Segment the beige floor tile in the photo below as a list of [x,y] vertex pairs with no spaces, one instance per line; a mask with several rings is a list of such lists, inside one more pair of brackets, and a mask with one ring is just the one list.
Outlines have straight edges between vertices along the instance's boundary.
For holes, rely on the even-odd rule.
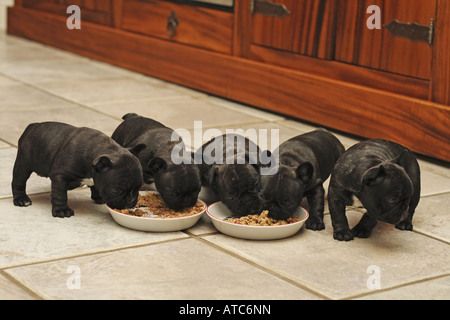
[[119,102],[132,104],[137,101],[159,99],[167,99],[185,97],[185,95],[177,91],[171,89],[159,87],[148,82],[144,82],[133,79],[123,78],[109,79],[86,80],[57,82],[39,83],[38,86],[47,91],[71,101],[89,106],[102,105],[106,105]]
[[87,188],[68,192],[69,204],[75,212],[75,216],[67,219],[53,218],[51,212],[50,194],[30,195],[33,205],[26,208],[15,207],[10,199],[0,200],[0,206],[2,212],[0,242],[0,268],[48,260],[133,246],[186,237],[183,232],[163,233],[149,233],[130,230],[116,224],[104,205],[97,205],[90,198],[90,192]]
[[29,111],[14,110],[2,112],[0,119],[0,136],[4,140],[16,146],[21,135],[28,125],[35,122],[56,121],[70,124],[79,127],[89,127],[100,131],[109,136],[111,135],[120,123],[120,121],[91,109],[78,106],[72,104],[70,108],[66,107],[62,108],[46,109],[35,109],[32,113],[32,118]]
[[[169,300],[226,299],[314,299],[315,296],[256,268],[194,239],[164,243],[150,246],[59,261],[10,269],[7,272],[46,299],[145,299],[156,300],[165,299]],[[69,289],[67,284],[78,284],[70,281],[68,272],[70,266],[74,266],[79,273],[79,289]]]
[[0,148],[10,148],[11,146],[11,145],[5,142],[0,140]]
[[6,41],[1,41],[4,39],[0,39],[0,70],[2,70],[2,67],[8,64],[13,64],[22,61],[41,61],[52,58],[56,58],[61,57],[60,51],[29,41],[26,41],[19,38],[14,37],[8,37]]
[[424,196],[443,193],[450,192],[450,177],[442,176],[425,170],[421,170],[421,195]]
[[406,286],[383,292],[371,294],[358,299],[365,300],[450,300],[450,277],[448,276],[446,277],[440,278]]
[[0,88],[1,92],[0,107],[0,112],[2,112],[2,120],[7,118],[7,114],[4,112],[16,112],[18,111],[27,112],[28,118],[30,118],[30,112],[37,110],[50,110],[73,107],[73,104],[65,100],[32,87],[15,82],[4,77],[0,77]]
[[[246,121],[245,114],[230,110],[208,102],[202,99],[190,97],[178,97],[177,98],[152,101],[148,100],[143,101],[111,103],[93,106],[95,109],[114,116],[120,119],[125,114],[131,112],[136,113],[142,116],[154,119],[173,129],[190,129],[194,128],[194,121],[202,121],[202,126],[205,127],[231,126]],[[251,120],[256,121],[253,117]]]
[[[333,240],[329,216],[325,215],[326,230],[322,232],[314,232],[303,229],[297,236],[284,240],[268,242],[244,241],[223,235],[206,236],[205,239],[246,258],[269,269],[274,270],[295,281],[313,290],[333,299],[343,298],[369,292],[367,282],[372,274],[367,273],[369,267],[374,266],[379,267],[381,272],[381,288],[384,289],[402,284],[448,273],[450,269],[448,262],[450,258],[450,251],[448,245],[413,232],[404,232],[397,230],[392,226],[380,223],[375,229],[370,239],[357,239],[348,243],[340,242]],[[351,211],[348,215],[351,227],[359,221],[360,214]]]
[[24,289],[1,274],[0,275],[0,300],[35,300],[36,298],[34,297]]
[[422,198],[416,211],[413,222],[415,230],[423,233],[443,240],[450,243],[450,193]]
[[430,172],[435,174],[439,176],[444,176],[448,178],[450,178],[450,163],[441,162],[439,161],[435,161],[425,160],[421,157],[418,159],[421,170]]
[[282,116],[272,113],[267,112],[260,109],[240,104],[236,102],[231,101],[213,96],[208,96],[204,99],[210,102],[221,106],[237,112],[244,113],[251,117],[263,119],[267,121],[283,121],[285,118]]
[[21,83],[16,80],[11,79],[5,75],[4,75],[0,73],[0,88],[2,88],[4,86],[18,85]]
[[[297,134],[301,134],[316,130],[322,126],[304,122],[292,120],[286,120],[277,122],[281,125],[298,130],[300,132]],[[349,135],[345,134],[329,129],[329,131],[337,137],[344,146],[347,149],[356,144],[360,142],[363,139]]]
[[0,72],[12,78],[28,83],[34,84],[38,83],[53,82],[72,80],[86,80],[110,78],[119,78],[118,74],[114,72],[111,72],[103,68],[98,68],[95,63],[89,61],[57,58],[50,58],[52,59],[17,61],[19,62],[0,63]]
[[256,120],[252,123],[244,122],[227,125],[229,126],[205,127],[200,130],[189,129],[190,139],[185,139],[185,145],[194,150],[196,150],[205,143],[209,141],[211,136],[226,134],[228,129],[232,132],[244,135],[254,142],[257,143],[262,150],[274,150],[283,142],[302,133],[295,129],[283,126],[273,122],[262,122],[255,118],[246,118],[247,121]]

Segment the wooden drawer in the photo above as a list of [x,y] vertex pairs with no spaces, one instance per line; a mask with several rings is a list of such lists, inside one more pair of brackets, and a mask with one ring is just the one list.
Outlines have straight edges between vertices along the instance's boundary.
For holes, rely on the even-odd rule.
[[[129,31],[136,32],[167,40],[198,47],[214,51],[231,54],[232,48],[233,22],[233,14],[228,12],[189,5],[177,4],[165,1],[148,0],[144,1],[130,0],[124,0],[123,7],[122,28]],[[168,32],[168,22],[171,15],[176,17],[178,21],[178,25],[175,32],[173,28]]]
[[113,0],[74,0],[70,1],[64,0],[22,0],[23,7],[44,11],[66,17],[68,17],[67,11],[68,5],[78,5],[81,10],[82,21],[111,26],[112,22]]

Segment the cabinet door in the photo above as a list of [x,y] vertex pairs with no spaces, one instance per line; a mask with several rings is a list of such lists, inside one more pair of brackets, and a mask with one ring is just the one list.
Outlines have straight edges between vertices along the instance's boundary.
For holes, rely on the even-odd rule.
[[369,30],[366,23],[371,14],[367,14],[367,8],[372,5],[378,5],[381,10],[381,25],[386,25],[395,19],[403,23],[411,23],[415,22],[424,25],[430,25],[431,19],[435,19],[437,0],[340,0],[338,9],[336,51],[336,60],[357,65],[422,79],[431,79],[432,46],[424,42],[414,42],[408,39],[394,36],[385,28]]
[[[252,23],[252,44],[304,55],[319,58],[329,59],[333,58],[334,51],[335,25],[335,0],[270,0],[275,4],[284,4],[290,13],[283,18],[271,16],[267,16],[257,12],[254,13]],[[265,0],[255,0],[258,1],[267,1]]]
[[68,16],[66,11],[68,6],[73,5],[78,5],[81,10],[81,15],[82,21],[86,21],[106,25],[112,25],[112,0],[70,0],[72,1],[64,0],[22,0],[23,6],[29,8],[40,10],[60,15]]

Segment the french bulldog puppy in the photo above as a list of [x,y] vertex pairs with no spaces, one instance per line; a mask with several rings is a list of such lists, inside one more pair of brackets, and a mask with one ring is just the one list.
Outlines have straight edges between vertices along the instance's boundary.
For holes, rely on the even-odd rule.
[[196,163],[202,163],[199,165],[201,172],[203,185],[209,188],[218,194],[218,198],[230,209],[234,216],[243,216],[260,213],[261,205],[259,194],[261,187],[260,165],[259,158],[261,152],[259,147],[254,143],[248,139],[238,134],[226,134],[214,138],[205,144],[196,152],[195,157]]
[[[146,118],[133,113],[124,115],[123,122],[117,127],[111,138],[124,147],[133,147],[144,143],[147,147],[139,153],[138,157],[143,169],[143,178],[145,183],[155,183],[156,188],[167,205],[169,207],[174,210],[180,210],[194,206],[196,204],[201,187],[201,180],[199,168],[194,164],[190,152],[188,161],[183,161],[180,163],[174,163],[173,157],[175,148],[180,148],[180,142],[181,138],[172,130],[159,122],[152,119]],[[181,145],[183,149],[176,153],[177,157],[183,151],[185,154],[184,144]]]
[[[332,174],[328,194],[328,199],[335,239],[341,241],[351,241],[354,237],[365,238],[369,237],[378,220],[392,224],[401,230],[413,230],[412,219],[420,199],[420,170],[419,165],[413,153],[401,145],[386,140],[370,140],[357,144],[346,151],[336,164]],[[350,231],[345,213],[347,205],[353,205],[353,195],[359,199],[367,211],[358,224]]]
[[18,152],[13,171],[12,190],[15,205],[25,207],[33,204],[26,193],[26,183],[32,172],[51,179],[51,192],[52,216],[61,218],[74,216],[74,211],[67,205],[67,191],[85,185],[91,186],[92,198],[98,203],[105,203],[112,208],[123,209],[136,206],[139,190],[143,183],[141,165],[132,152],[138,153],[144,146],[138,146],[132,150],[124,149],[107,136],[96,130],[88,128],[79,128],[67,124],[55,122],[33,123],[26,128],[19,141]]
[[327,180],[338,158],[344,153],[345,149],[339,140],[325,129],[318,130],[295,137],[281,144],[278,148],[278,160],[278,173],[262,177],[262,191],[261,195],[264,210],[269,210],[269,216],[281,220],[285,220],[292,216],[301,205],[303,197],[308,198],[310,215],[306,223],[307,228],[313,230],[321,230],[325,228],[323,220],[325,191],[322,183]]

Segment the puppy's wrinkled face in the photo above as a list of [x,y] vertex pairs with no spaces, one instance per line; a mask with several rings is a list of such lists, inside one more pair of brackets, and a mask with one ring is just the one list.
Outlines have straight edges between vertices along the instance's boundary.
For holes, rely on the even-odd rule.
[[138,160],[130,154],[126,154],[113,159],[106,157],[102,157],[96,160],[93,164],[93,177],[96,188],[100,195],[109,207],[117,209],[133,208],[136,204],[138,199],[139,191],[143,183],[142,176],[142,169]]
[[260,174],[254,166],[248,164],[242,165],[234,164],[236,165],[221,165],[217,173],[217,181],[216,188],[219,194],[221,201],[232,211],[233,215],[240,216],[245,216],[251,214],[259,214],[261,209],[261,204],[259,194],[261,189]]
[[159,174],[155,178],[155,184],[158,191],[168,207],[174,210],[181,210],[192,207],[197,203],[198,197],[201,187],[201,182],[200,173],[197,167],[198,166],[181,164],[182,165],[175,165],[171,166]]
[[263,177],[263,187],[261,195],[263,209],[269,211],[269,216],[278,220],[285,220],[292,216],[299,207],[300,207],[305,187],[302,182],[293,171],[281,166],[276,175]]
[[413,192],[413,186],[409,177],[403,168],[395,164],[387,163],[371,169],[367,171],[363,179],[363,188],[361,194],[361,201],[369,214],[384,222],[392,224],[397,224],[405,220],[408,216],[409,205]]

